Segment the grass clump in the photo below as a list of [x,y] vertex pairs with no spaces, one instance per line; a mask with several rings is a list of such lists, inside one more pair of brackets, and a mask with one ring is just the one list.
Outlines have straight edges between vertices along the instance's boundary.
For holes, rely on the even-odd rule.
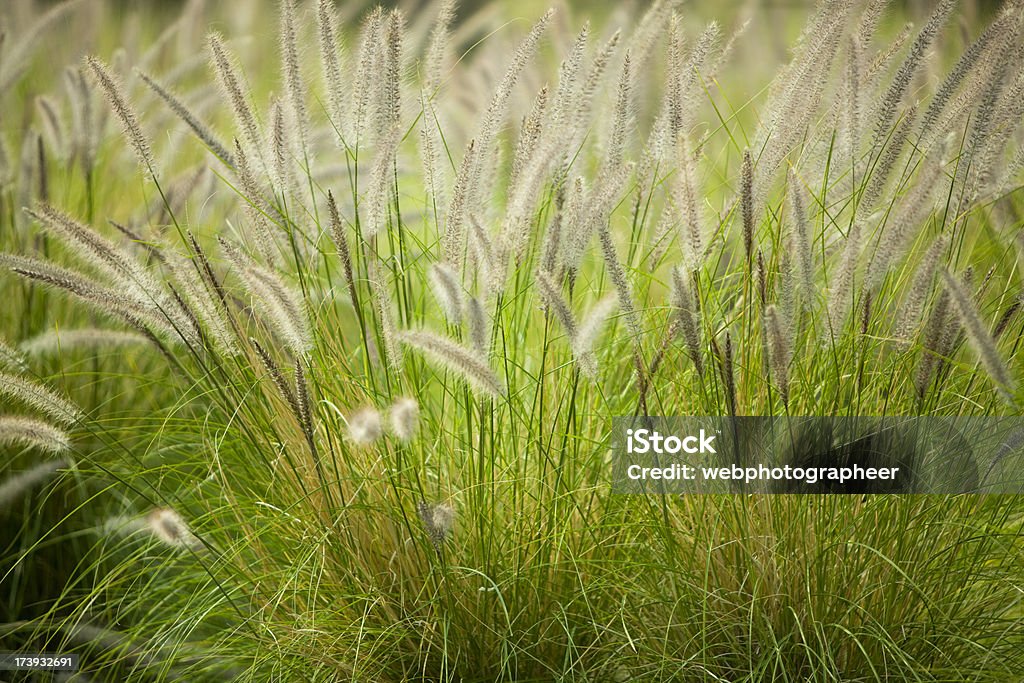
[[[212,9],[191,2],[167,25],[105,23],[103,44],[125,43],[119,51],[83,44],[59,80],[34,68],[19,42],[0,72],[0,98],[30,129],[4,121],[1,142],[23,141],[0,170],[0,258],[8,301],[0,315],[9,344],[0,345],[0,398],[15,412],[0,419],[0,445],[17,465],[3,470],[20,503],[0,566],[0,584],[11,597],[0,630],[3,647],[80,650],[86,674],[98,680],[555,680],[1006,681],[1024,677],[1020,502],[1012,496],[617,496],[610,493],[610,417],[621,415],[1015,415],[1020,404],[1020,169],[1021,16],[1014,1],[966,44],[948,29],[959,9],[940,2],[918,30],[904,30],[887,2],[825,2],[813,9],[785,64],[768,63],[756,22],[696,26],[670,2],[655,2],[641,15],[593,16],[588,24],[560,10],[509,24],[494,6],[469,17],[450,2],[411,14],[378,8],[340,20],[341,7],[281,2],[276,51],[246,41]],[[51,31],[63,13],[93,13],[105,3],[71,2],[38,19],[33,32]],[[22,577],[61,549],[68,551],[39,585]],[[75,476],[28,495],[73,460]]]

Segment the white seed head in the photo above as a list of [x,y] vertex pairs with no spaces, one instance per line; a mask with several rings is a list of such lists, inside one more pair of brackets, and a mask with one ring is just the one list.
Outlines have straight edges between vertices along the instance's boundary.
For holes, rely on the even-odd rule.
[[[23,495],[30,489],[46,481],[57,474],[59,470],[68,466],[68,460],[58,459],[37,464],[28,470],[11,475],[0,481],[0,510],[6,507]],[[0,440],[3,440],[2,431],[0,431]]]
[[368,445],[378,440],[383,434],[383,427],[380,413],[374,407],[365,407],[351,414],[347,419],[349,438],[358,445]]
[[66,452],[70,447],[70,437],[63,431],[46,422],[21,416],[0,416],[0,444],[24,446],[55,454]]
[[389,421],[392,434],[401,441],[408,442],[414,438],[418,427],[419,419],[419,404],[415,399],[408,397],[399,397],[392,405],[389,411]]
[[453,324],[457,324],[461,321],[464,304],[463,290],[457,276],[450,266],[444,263],[433,263],[429,270],[429,279],[433,293],[447,321]]
[[189,548],[195,550],[201,548],[202,544],[193,533],[184,519],[178,512],[170,508],[158,508],[151,511],[145,518],[146,527],[154,538],[169,546],[177,548]]
[[398,336],[402,342],[422,352],[434,360],[462,377],[477,391],[493,398],[502,398],[505,393],[505,387],[490,367],[475,349],[469,349],[448,338],[426,331],[404,331]]
[[454,509],[450,504],[444,503],[431,505],[421,500],[417,505],[417,513],[432,544],[439,553],[444,544],[451,535],[454,529],[455,515]]

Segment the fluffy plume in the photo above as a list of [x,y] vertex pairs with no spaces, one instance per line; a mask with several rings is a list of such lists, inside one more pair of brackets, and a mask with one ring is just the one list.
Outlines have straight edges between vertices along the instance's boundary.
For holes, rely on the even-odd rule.
[[137,71],[139,76],[155,94],[163,100],[174,114],[178,116],[193,132],[196,136],[209,150],[229,167],[234,166],[234,159],[232,155],[216,135],[173,91],[142,71]]
[[594,346],[606,321],[618,304],[616,296],[607,296],[592,306],[582,318],[573,341],[573,354],[582,372],[589,377],[596,378],[598,369],[594,352]]
[[447,173],[445,171],[446,165],[442,164],[441,151],[443,145],[436,111],[432,102],[426,98],[425,93],[421,93],[420,144],[420,151],[425,183],[425,189],[429,197],[430,204],[436,216],[439,208],[444,202]]
[[[589,38],[590,29],[589,22],[583,26],[559,69],[558,86],[555,92],[549,121],[548,136],[564,136],[571,128],[575,111],[579,108],[583,85],[580,78],[584,58]],[[572,131],[571,139],[575,139],[576,131]]]
[[539,271],[535,274],[537,286],[545,309],[557,318],[571,341],[575,340],[577,329],[574,317],[557,284],[545,272]]
[[[507,113],[509,99],[522,71],[537,49],[540,40],[553,14],[553,9],[545,13],[519,45],[503,78],[496,87],[489,104],[483,114],[473,146],[468,148],[456,182],[456,187],[449,205],[446,221],[446,260],[455,263],[461,262],[462,232],[467,206],[476,206],[485,193],[481,189],[481,179],[485,170],[485,164],[491,161],[497,134]],[[508,233],[517,235],[524,210],[518,209],[513,212]],[[514,240],[507,241],[518,254],[518,247],[513,245]],[[521,206],[521,201],[513,199],[513,204]]]
[[855,222],[851,227],[846,237],[841,263],[830,284],[830,298],[828,310],[834,333],[838,332],[839,328],[846,319],[851,307],[851,298],[853,293],[854,279],[860,254],[861,244],[861,226]]
[[49,389],[39,384],[19,376],[6,373],[0,373],[0,395],[26,405],[50,418],[61,425],[70,426],[82,419],[82,414],[73,403]]
[[[66,452],[70,447],[70,439],[65,432],[43,421],[20,416],[0,416],[0,444],[10,446],[18,445],[36,449],[54,454]],[[0,502],[4,494],[0,493]]]
[[490,293],[496,293],[501,290],[504,271],[497,254],[497,250],[490,236],[482,224],[475,216],[470,216],[470,222],[472,239],[469,243],[473,253],[475,261],[481,273]]
[[353,139],[352,144],[356,144],[363,138],[370,106],[380,94],[380,80],[379,71],[383,57],[383,45],[382,36],[384,28],[384,10],[378,5],[367,17],[364,23],[357,67],[350,98],[351,106],[349,118],[349,134]]
[[425,77],[424,89],[431,97],[439,89],[442,79],[449,48],[451,26],[455,18],[456,0],[442,0],[434,26],[425,59]]
[[505,388],[493,371],[479,356],[475,351],[461,346],[452,340],[427,331],[406,331],[399,334],[400,341],[422,352],[436,362],[444,366],[464,379],[479,393],[494,398],[502,398],[505,393]]
[[675,268],[672,274],[672,303],[675,308],[678,322],[688,354],[700,376],[704,375],[704,356],[700,322],[699,300],[693,296],[684,271],[680,268]]
[[702,195],[697,181],[694,156],[689,148],[689,140],[684,136],[680,136],[677,146],[679,163],[679,186],[682,208],[681,212],[684,229],[684,259],[691,270],[701,267],[705,254],[705,250],[701,212]]
[[111,242],[90,227],[77,221],[68,215],[47,204],[40,204],[33,210],[28,210],[27,214],[43,225],[53,234],[73,249],[80,255],[85,263],[108,274],[122,287],[140,301],[163,303],[158,293],[162,290],[153,277],[149,275],[127,250]]
[[791,356],[792,344],[786,331],[788,326],[780,320],[780,313],[775,305],[768,305],[765,310],[765,323],[768,343],[769,365],[773,380],[780,392],[783,402],[788,405],[789,399],[789,391],[788,368]]
[[295,390],[296,404],[298,411],[298,416],[311,453],[319,471],[320,465],[318,451],[316,444],[315,433],[313,399],[311,395],[310,386],[307,380],[303,357],[296,357],[294,361]]
[[379,326],[388,365],[394,369],[400,368],[404,362],[393,315],[392,302],[385,285],[384,275],[377,260],[376,256],[370,255],[366,262],[371,298],[379,320]]
[[789,247],[794,255],[793,264],[805,308],[810,308],[816,300],[816,291],[814,285],[814,268],[810,222],[808,218],[806,196],[802,185],[794,170],[790,168],[787,190],[787,195],[789,206]]
[[303,356],[311,349],[313,344],[308,322],[300,297],[273,272],[260,266],[237,247],[223,239],[218,239],[225,253],[234,266],[248,293],[261,304],[260,310],[265,313],[267,321],[296,356]]
[[254,238],[255,245],[260,254],[268,265],[274,266],[278,263],[277,246],[272,228],[267,216],[271,210],[264,200],[255,174],[249,163],[248,157],[237,138],[235,144],[235,172],[238,179],[242,197],[242,208]]
[[7,344],[4,340],[0,339],[0,369],[6,369],[20,372],[27,369],[22,353]]
[[904,343],[908,343],[916,329],[919,323],[926,301],[932,290],[939,260],[948,247],[948,241],[941,237],[936,239],[928,250],[918,266],[913,279],[909,287],[902,306],[898,314],[895,332],[896,337]]
[[993,42],[1004,37],[1009,33],[1012,23],[1018,21],[1015,11],[1014,3],[1007,3],[1002,12],[963,53],[935,92],[920,123],[920,137],[924,137],[932,128],[946,108],[956,91],[964,81],[977,67],[979,60]]
[[117,77],[104,62],[93,56],[86,57],[87,64],[121,126],[130,146],[137,157],[144,172],[150,175],[156,175],[156,165],[148,139],[144,135],[136,113],[127,100],[124,94],[122,85]]
[[328,191],[328,202],[330,221],[330,230],[331,236],[338,250],[338,254],[341,259],[346,283],[353,308],[358,310],[359,306],[350,248],[349,244],[336,202],[332,193]]
[[[204,268],[205,256],[192,259],[169,253],[164,255],[164,262],[173,275],[176,287],[188,308],[194,312],[198,323],[202,324],[218,351],[228,356],[234,356],[240,353],[237,340],[228,318],[229,313],[217,289],[220,284],[212,280],[212,269],[208,275]],[[123,337],[121,343],[128,344],[129,340]],[[61,344],[66,343],[62,337]]]
[[[60,470],[68,467],[69,463],[64,458],[40,463],[29,469],[6,477],[0,484],[0,509],[4,509],[32,488],[45,482],[58,474]],[[6,440],[2,422],[0,422],[0,441]]]
[[575,272],[580,266],[583,255],[592,236],[588,224],[587,205],[587,195],[584,178],[577,176],[572,179],[571,187],[566,200],[565,214],[562,243],[561,258],[563,265],[571,272]]
[[410,442],[415,436],[419,421],[419,404],[415,399],[407,397],[400,397],[394,401],[389,410],[389,421],[391,433],[402,442]]
[[960,282],[950,274],[944,267],[940,272],[945,286],[967,338],[989,376],[996,385],[1003,397],[1012,405],[1013,401],[1012,393],[1017,388],[1014,378],[998,352],[994,340],[988,331],[968,293]]
[[69,292],[91,306],[98,312],[126,322],[145,333],[159,332],[170,339],[180,340],[187,331],[176,329],[164,315],[159,314],[151,307],[146,306],[77,272],[35,259],[0,253],[0,266],[25,277],[55,288]]
[[298,50],[298,42],[294,0],[283,0],[280,4],[281,9],[280,22],[280,49],[284,84],[288,97],[289,108],[292,119],[292,128],[298,137],[301,153],[306,154],[307,148],[309,117],[305,101],[306,94],[299,63]]
[[446,263],[434,263],[429,270],[429,279],[434,296],[440,306],[448,323],[457,324],[461,321],[464,305],[464,298],[462,288],[455,273]]
[[520,178],[530,161],[535,150],[543,128],[545,112],[548,104],[548,88],[545,84],[538,93],[528,114],[523,122],[513,159],[508,185],[510,197],[515,194],[520,182]]
[[147,344],[151,341],[143,335],[129,331],[95,328],[79,328],[75,329],[59,329],[48,331],[24,341],[20,348],[29,356],[45,356],[65,351],[84,349],[113,352],[128,347]]
[[754,224],[753,177],[753,164],[751,155],[749,150],[744,150],[741,170],[740,193],[740,201],[743,235],[743,241],[747,264],[751,263],[753,256]]
[[609,139],[602,164],[603,171],[606,173],[621,166],[627,138],[632,127],[633,89],[633,74],[631,54],[628,50],[624,56],[622,68],[616,90],[614,112],[612,118]]
[[387,226],[393,187],[394,166],[401,137],[400,125],[402,40],[404,31],[402,15],[396,10],[389,14],[384,33],[384,48],[382,59],[385,86],[380,95],[375,119],[378,147],[370,178],[370,186],[367,193],[367,215],[362,227],[365,237],[372,237]]
[[927,322],[923,331],[922,342],[923,352],[920,358],[915,374],[914,382],[916,391],[919,397],[924,397],[932,381],[933,373],[939,362],[948,352],[948,339],[954,334],[950,329],[956,327],[950,319],[950,297],[947,291],[944,287],[933,306]]
[[471,176],[474,171],[476,153],[477,148],[475,140],[470,140],[466,147],[462,161],[457,171],[444,222],[444,230],[441,236],[441,245],[444,259],[450,263],[461,264],[465,242],[464,235],[465,212],[467,204],[467,197],[472,180]]
[[490,355],[491,337],[491,324],[482,302],[479,298],[470,296],[466,298],[465,315],[468,324],[470,339],[475,349],[486,357]]
[[904,114],[893,131],[883,152],[872,170],[870,178],[858,205],[858,215],[865,216],[876,205],[906,144],[913,124],[916,119],[917,106],[913,104]]
[[625,316],[627,326],[632,337],[637,342],[644,337],[632,298],[631,290],[624,270],[618,259],[611,235],[607,225],[603,222],[599,227],[599,237],[606,266],[609,272],[609,276],[615,286],[617,292],[619,303]]
[[319,0],[317,11],[317,23],[321,66],[328,92],[329,114],[333,124],[339,130],[343,130],[343,123],[345,118],[346,102],[344,83],[342,76],[343,70],[343,53],[338,41],[338,31],[335,4],[332,0]]
[[176,511],[170,508],[158,508],[151,511],[145,518],[145,527],[154,538],[171,547],[195,550],[200,550],[203,546],[200,540],[196,537],[183,517]]
[[271,105],[270,116],[270,126],[268,143],[271,151],[271,164],[273,183],[280,194],[286,197],[295,190],[294,174],[291,172],[292,148],[289,131],[290,127],[286,119],[285,107],[280,100],[275,99]]
[[446,541],[451,535],[454,529],[455,513],[451,505],[444,503],[432,505],[428,504],[424,501],[420,501],[417,505],[417,513],[428,537],[435,550],[440,554]]
[[889,133],[897,110],[902,100],[921,64],[926,52],[947,20],[955,5],[955,0],[942,0],[916,38],[907,56],[894,75],[888,88],[882,97],[874,114],[875,130],[872,148],[879,148]]
[[358,445],[368,445],[378,440],[383,434],[382,420],[379,411],[372,407],[365,407],[348,416],[347,421],[349,438]]
[[568,149],[575,149],[578,145],[578,141],[585,133],[590,123],[596,93],[606,73],[610,61],[621,39],[621,30],[617,30],[597,53],[592,60],[590,68],[585,77],[579,94],[577,107],[572,122],[573,138],[569,141]]
[[237,124],[243,133],[245,140],[252,150],[260,150],[262,141],[256,118],[249,102],[249,94],[244,85],[244,80],[233,56],[229,52],[220,35],[215,33],[209,35],[208,42],[213,69],[220,85],[233,111]]
[[303,412],[298,399],[294,390],[285,377],[280,367],[271,356],[255,338],[249,338],[250,343],[256,351],[262,365],[268,374],[279,394],[288,404],[295,416],[304,427]]

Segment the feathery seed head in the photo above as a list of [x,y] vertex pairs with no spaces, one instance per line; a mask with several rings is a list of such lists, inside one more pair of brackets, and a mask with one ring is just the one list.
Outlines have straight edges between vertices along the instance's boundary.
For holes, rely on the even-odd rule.
[[446,61],[448,57],[451,28],[456,12],[457,0],[442,0],[431,36],[425,59],[425,89],[429,96],[433,96],[439,88],[441,84]]
[[964,285],[951,275],[948,269],[943,268],[940,272],[947,292],[967,338],[988,374],[1005,400],[1010,404],[1015,404],[1012,395],[1016,388],[1016,381],[997,350],[995,341],[988,330]]
[[559,285],[546,273],[542,271],[535,272],[535,278],[544,309],[555,316],[560,322],[571,342],[575,342],[576,330],[577,326],[573,315],[561,292]]
[[431,265],[429,272],[429,278],[434,296],[440,306],[445,317],[448,322],[454,324],[461,322],[464,305],[464,299],[462,287],[455,272],[445,263],[438,262]]
[[135,71],[150,89],[167,104],[171,111],[181,119],[193,132],[196,136],[209,150],[229,167],[234,166],[234,158],[217,136],[176,94],[156,80],[142,71]]
[[87,56],[86,62],[121,126],[129,144],[138,159],[143,170],[148,175],[156,177],[156,165],[149,142],[143,132],[136,113],[125,97],[120,80],[105,63],[93,56]]
[[444,545],[454,530],[455,512],[452,506],[446,503],[428,504],[424,501],[418,501],[417,506],[417,513],[431,543],[437,552],[441,553]]
[[467,381],[472,388],[481,394],[494,398],[502,398],[505,394],[505,387],[494,372],[475,350],[467,349],[450,339],[425,330],[419,331],[406,331],[399,333],[399,338],[403,343],[420,351],[436,362],[444,366]]
[[470,339],[475,349],[486,357],[490,356],[491,336],[491,325],[483,303],[479,298],[470,296],[466,298],[465,317],[468,323]]
[[[70,438],[65,432],[44,421],[20,416],[0,416],[0,445],[28,447],[55,454],[66,452],[70,449]],[[0,490],[5,486],[0,483]],[[0,494],[0,502],[4,496]]]
[[5,369],[13,370],[19,372],[25,371],[27,367],[21,352],[10,346],[2,339],[0,339],[0,370]]
[[347,419],[349,438],[358,445],[368,445],[378,440],[383,434],[383,427],[380,413],[374,407],[365,407],[350,415]]
[[254,150],[258,151],[263,144],[256,118],[249,102],[249,94],[242,75],[234,57],[223,42],[223,37],[217,33],[211,33],[208,38],[208,44],[211,55],[211,63],[219,83],[233,111],[237,124],[244,135],[246,143]]
[[330,0],[319,0],[317,11],[317,23],[321,65],[328,94],[329,112],[333,125],[340,130],[345,130],[342,126],[345,118],[345,91],[343,81],[342,51],[338,41],[337,19],[334,2]]
[[764,315],[767,335],[767,346],[769,354],[769,365],[773,379],[780,392],[783,402],[788,405],[789,399],[789,390],[788,367],[790,361],[792,345],[786,331],[789,327],[780,320],[780,312],[774,304],[766,307]]
[[89,349],[93,351],[113,351],[132,346],[147,344],[150,340],[138,333],[120,330],[93,328],[79,328],[77,329],[57,329],[42,333],[23,342],[20,348],[28,355],[37,357],[80,349]]
[[53,391],[37,383],[23,377],[6,373],[0,373],[0,396],[15,400],[28,406],[64,426],[71,426],[83,418],[82,413],[72,402]]
[[151,511],[145,518],[146,527],[153,537],[170,547],[197,550],[203,547],[201,541],[195,536],[182,516],[176,511],[170,508],[158,508]]
[[582,318],[572,341],[572,347],[573,355],[580,368],[581,372],[592,379],[596,379],[598,370],[594,348],[603,327],[608,318],[619,303],[615,295],[609,295],[593,305]]
[[399,397],[392,405],[389,411],[389,421],[392,434],[401,441],[408,442],[414,438],[418,427],[419,419],[419,404],[415,399],[408,397]]
[[751,264],[753,256],[754,224],[753,177],[753,163],[749,149],[744,151],[741,172],[740,203],[741,207],[743,234],[743,241],[747,263]]
[[677,311],[677,319],[688,354],[700,376],[704,375],[704,354],[700,323],[699,299],[691,293],[691,288],[687,281],[686,272],[678,267],[672,270],[672,302]]
[[305,89],[300,69],[298,50],[298,41],[294,0],[282,0],[280,20],[280,46],[283,78],[290,108],[293,126],[297,134],[303,152],[307,151],[307,145],[309,118],[305,102]]
[[[5,508],[30,489],[46,481],[56,475],[60,470],[69,466],[69,462],[63,458],[40,463],[25,471],[7,477],[0,482],[0,510]],[[0,441],[6,440],[7,436],[3,429],[5,423],[0,421]],[[18,438],[17,442],[23,442],[22,438]],[[11,418],[0,418],[5,421]]]

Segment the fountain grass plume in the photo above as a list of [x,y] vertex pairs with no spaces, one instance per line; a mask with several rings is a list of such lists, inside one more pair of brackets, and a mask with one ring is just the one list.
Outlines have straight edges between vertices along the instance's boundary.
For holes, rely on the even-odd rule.
[[505,387],[489,366],[480,358],[476,352],[460,345],[453,340],[425,330],[400,331],[398,337],[402,343],[423,353],[433,360],[467,381],[472,388],[483,396],[494,398],[502,398],[506,392]]
[[943,268],[940,273],[945,289],[949,296],[960,322],[960,326],[966,334],[968,340],[984,368],[1004,399],[1012,405],[1015,403],[1013,394],[1016,389],[1017,383],[998,351],[995,343],[973,302],[971,296],[964,287],[947,269]]
[[[55,459],[39,463],[27,470],[11,475],[0,481],[0,510],[5,509],[31,489],[57,476],[61,470],[69,467],[69,462],[64,459]],[[10,418],[0,418],[0,442],[6,441],[7,437],[11,432],[5,432],[5,421]],[[22,436],[29,437],[29,433],[38,429],[26,424],[19,428],[22,432]],[[18,442],[24,442],[19,437]]]

